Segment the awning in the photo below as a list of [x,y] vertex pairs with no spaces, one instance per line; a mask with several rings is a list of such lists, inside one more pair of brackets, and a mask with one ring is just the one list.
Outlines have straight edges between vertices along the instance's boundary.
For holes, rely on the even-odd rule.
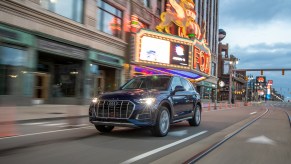
[[193,72],[181,70],[165,68],[156,67],[144,66],[134,66],[134,68],[135,72],[136,72],[147,75],[150,74],[164,74],[177,75],[198,81],[204,80],[206,77],[199,75]]

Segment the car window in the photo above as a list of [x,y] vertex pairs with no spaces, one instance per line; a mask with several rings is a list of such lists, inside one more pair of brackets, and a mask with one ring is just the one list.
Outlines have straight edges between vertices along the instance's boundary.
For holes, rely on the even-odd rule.
[[160,76],[149,76],[147,77],[140,77],[134,78],[126,84],[124,86],[122,89],[150,89],[163,90],[167,90],[169,86],[170,78],[172,77]]
[[181,81],[179,77],[174,77],[172,81],[171,88],[172,91],[174,91],[176,86],[183,86]]
[[181,79],[183,86],[187,92],[188,91],[193,90],[192,84],[191,86],[188,81],[186,79],[182,78]]

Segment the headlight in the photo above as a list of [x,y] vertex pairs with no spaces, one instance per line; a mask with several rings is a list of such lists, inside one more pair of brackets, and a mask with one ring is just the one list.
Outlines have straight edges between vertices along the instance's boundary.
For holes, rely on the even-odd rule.
[[151,105],[155,102],[155,98],[145,98],[141,99],[135,100],[136,102],[145,104],[150,105]]
[[98,99],[99,98],[93,98],[92,101],[93,103],[97,103]]

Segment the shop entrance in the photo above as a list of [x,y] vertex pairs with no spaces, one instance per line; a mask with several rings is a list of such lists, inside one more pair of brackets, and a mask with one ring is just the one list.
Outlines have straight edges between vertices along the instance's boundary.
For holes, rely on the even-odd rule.
[[48,92],[50,76],[48,74],[44,73],[35,73],[34,79],[35,77],[34,94],[34,99],[39,100],[37,101],[41,101],[38,103],[41,103],[48,98]]
[[82,89],[83,83],[83,74],[82,67],[83,61],[76,59],[48,53],[39,51],[38,57],[37,70],[39,73],[35,74],[35,89],[34,94],[36,98],[42,99],[46,100],[45,103],[52,104],[79,104],[82,97],[83,87]]
[[103,93],[105,88],[105,75],[104,71],[99,71],[99,75],[98,76],[94,76],[93,81],[93,91],[92,95],[93,94],[92,96],[94,97],[99,95]]

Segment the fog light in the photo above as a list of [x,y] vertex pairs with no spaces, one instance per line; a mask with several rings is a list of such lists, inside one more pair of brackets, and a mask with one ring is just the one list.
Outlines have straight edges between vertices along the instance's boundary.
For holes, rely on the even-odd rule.
[[150,117],[150,113],[146,113],[142,114],[138,114],[136,118],[136,119],[140,120],[149,119]]

